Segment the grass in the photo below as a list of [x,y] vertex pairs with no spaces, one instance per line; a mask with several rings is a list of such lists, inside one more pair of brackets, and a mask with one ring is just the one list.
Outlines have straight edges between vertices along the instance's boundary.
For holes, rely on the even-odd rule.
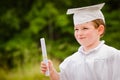
[[[28,65],[23,68],[19,67],[21,68],[17,68],[12,70],[5,71],[7,70],[0,69],[0,80],[50,80],[49,77],[44,76],[46,75],[41,74],[40,69],[40,64],[38,63],[39,64],[29,65]],[[55,68],[59,69],[58,68],[59,62],[55,60],[53,60],[54,65],[55,63]]]

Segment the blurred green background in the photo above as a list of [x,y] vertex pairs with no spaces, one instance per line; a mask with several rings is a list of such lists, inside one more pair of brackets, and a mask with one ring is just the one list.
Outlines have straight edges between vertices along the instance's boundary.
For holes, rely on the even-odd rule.
[[106,3],[102,10],[106,20],[106,33],[102,39],[104,39],[108,45],[112,46],[120,50],[120,9],[119,0],[68,0],[1,0],[0,3],[0,80],[49,80],[49,78],[44,76],[40,72],[40,63],[42,59],[40,42],[39,41],[40,38],[44,37],[46,41],[47,46],[47,50],[49,59],[53,60],[53,62],[57,70],[59,70],[58,67],[60,62],[64,60],[64,58],[74,53],[78,48],[80,46],[76,41],[74,37],[73,23],[72,19],[72,15],[66,15],[66,12],[68,8],[73,8],[85,6],[102,3],[104,2]]

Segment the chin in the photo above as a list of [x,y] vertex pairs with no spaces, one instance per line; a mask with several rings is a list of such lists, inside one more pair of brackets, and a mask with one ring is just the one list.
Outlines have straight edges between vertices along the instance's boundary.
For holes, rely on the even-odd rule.
[[88,46],[88,43],[84,43],[86,42],[82,43],[80,42],[78,43],[82,46]]

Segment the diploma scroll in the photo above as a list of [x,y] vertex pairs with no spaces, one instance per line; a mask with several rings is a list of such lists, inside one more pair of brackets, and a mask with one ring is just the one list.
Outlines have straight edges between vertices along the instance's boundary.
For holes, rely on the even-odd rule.
[[[47,66],[48,67],[48,65],[47,52],[46,50],[45,39],[43,38],[40,39],[41,44],[42,54],[43,57],[43,61]],[[48,68],[47,69],[47,70],[45,74],[47,76],[49,76],[49,68]]]

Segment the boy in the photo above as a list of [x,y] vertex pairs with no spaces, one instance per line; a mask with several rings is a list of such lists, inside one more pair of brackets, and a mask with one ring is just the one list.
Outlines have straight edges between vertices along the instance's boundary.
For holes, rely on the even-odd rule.
[[[105,20],[103,15],[101,11],[101,9],[104,5],[104,3],[100,4],[86,7],[71,9],[68,10],[67,14],[75,14],[73,15],[74,27],[74,35],[77,41],[81,46],[79,48],[77,52],[76,52],[72,55],[66,58],[60,65],[60,72],[58,73],[54,68],[51,61],[48,62],[50,73],[50,79],[53,80],[120,80],[120,68],[119,70],[120,62],[120,51],[116,49],[105,44],[103,40],[101,42],[100,38],[104,35],[105,27]],[[42,62],[41,63],[41,70],[44,74],[45,73],[47,69],[46,65]]]

